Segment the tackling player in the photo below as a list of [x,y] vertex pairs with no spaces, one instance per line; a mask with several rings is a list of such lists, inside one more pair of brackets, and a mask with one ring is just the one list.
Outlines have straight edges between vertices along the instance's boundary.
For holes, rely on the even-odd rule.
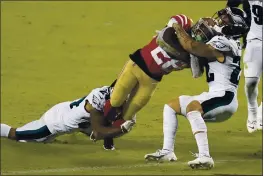
[[255,132],[257,129],[262,130],[262,104],[258,107],[257,97],[258,95],[258,86],[261,76],[263,72],[262,68],[263,62],[263,57],[262,53],[263,49],[262,41],[263,23],[263,0],[251,0],[249,2],[251,10],[251,26],[247,36],[247,46],[245,50],[244,58],[244,64],[245,86],[245,93],[247,98],[248,110],[247,129],[249,133]]
[[105,86],[100,88],[97,88],[91,91],[89,95],[85,96],[82,98],[72,101],[63,102],[58,104],[54,106],[42,115],[42,117],[38,120],[33,121],[21,127],[17,128],[13,128],[5,124],[1,124],[1,137],[5,137],[22,142],[50,142],[56,137],[63,134],[67,133],[71,133],[79,131],[91,137],[92,140],[98,140],[109,137],[117,137],[131,130],[135,122],[131,120],[127,121],[121,121],[123,122],[120,126],[114,125],[116,127],[105,127],[105,119],[103,115],[104,109],[106,102],[110,97],[112,91],[112,87]]
[[[188,67],[189,59],[189,55],[180,45],[177,40],[175,36],[174,29],[170,26],[174,23],[179,23],[186,31],[190,30],[191,26],[192,20],[184,15],[177,15],[172,17],[166,27],[158,33],[158,35],[153,38],[150,43],[130,55],[129,61],[127,62],[118,78],[111,97],[110,102],[112,107],[107,114],[111,115],[112,112],[115,112],[115,109],[125,104],[124,105],[123,114],[122,115],[125,120],[131,119],[139,110],[147,104],[151,97],[157,85],[161,80],[163,76],[172,72],[172,71],[176,71],[181,70]],[[126,100],[129,94],[130,94],[128,102],[124,104],[125,100]]]
[[[215,21],[212,19],[200,19],[192,30],[192,35],[196,40],[194,40],[183,30],[181,26],[177,24],[172,24],[175,30],[178,38],[183,48],[192,54],[197,56],[206,58],[208,62],[206,65],[206,75],[209,88],[209,92],[205,92],[199,95],[193,96],[188,96],[184,95],[174,99],[164,106],[163,117],[163,128],[164,136],[163,149],[153,153],[145,155],[145,159],[150,160],[163,160],[172,161],[177,159],[174,153],[174,142],[178,124],[177,118],[177,114],[185,116],[191,125],[192,131],[197,143],[199,154],[196,154],[196,159],[188,162],[188,165],[193,168],[211,168],[214,166],[214,162],[210,155],[207,136],[207,127],[204,120],[213,121],[223,121],[228,119],[236,112],[238,107],[237,94],[237,90],[241,71],[240,66],[240,59],[242,51],[239,40],[235,40],[240,37],[246,32],[248,27],[245,22],[246,15],[244,11],[238,8],[227,8],[217,12],[218,16],[216,25],[214,25]],[[210,38],[212,30],[218,31],[218,35]],[[198,41],[208,42],[207,43],[197,42]],[[194,59],[198,60],[194,55]]]

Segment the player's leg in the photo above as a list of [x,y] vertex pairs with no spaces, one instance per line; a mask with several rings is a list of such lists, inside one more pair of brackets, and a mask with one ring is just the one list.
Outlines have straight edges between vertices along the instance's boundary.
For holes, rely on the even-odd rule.
[[[113,83],[114,85],[113,93],[112,94],[110,100],[109,108],[104,113],[105,117],[112,121],[115,121],[114,116],[116,112],[116,108],[118,108],[122,106],[126,100],[129,94],[131,94],[131,91],[136,87],[137,83],[137,78],[133,75],[132,70],[134,66],[134,63],[130,60],[129,60],[124,67],[117,80]],[[105,150],[115,150],[114,143],[114,139],[112,138],[106,138],[105,137],[103,146]],[[105,124],[106,126],[110,126],[112,124]],[[110,123],[108,122],[107,122],[105,123]]]
[[156,152],[148,154],[145,155],[145,159],[149,161],[153,160],[160,161],[174,161],[178,160],[174,152],[174,146],[176,134],[178,126],[178,123],[177,114],[180,114],[180,109],[179,98],[175,98],[170,101],[166,104],[164,105],[163,114],[163,148],[160,150],[159,148]]
[[187,107],[186,110],[186,118],[188,119],[191,126],[194,137],[195,137],[199,152],[199,156],[203,156],[210,157],[209,150],[207,134],[207,127],[204,120],[203,119],[202,114],[203,116],[203,110],[201,105],[199,101],[193,100],[195,101],[190,102]]
[[6,124],[1,124],[1,128],[0,126],[1,132],[1,137],[5,137],[11,139],[15,139],[13,140],[17,139],[15,137],[15,128],[13,128],[10,126]]
[[8,126],[4,124],[1,124],[1,137],[7,137],[10,139],[11,139],[23,142],[28,141],[28,142],[30,141],[41,142],[47,140],[49,136],[53,135],[52,134],[49,130],[46,125],[43,121],[42,119],[34,121],[33,121],[21,127],[17,128],[11,128]]
[[[114,139],[110,137],[106,137],[108,138],[104,138],[104,142],[103,147],[105,150],[115,150],[114,143]],[[104,124],[107,128],[107,126],[111,126],[112,125],[109,121],[105,121],[105,124]]]
[[187,107],[186,113],[187,112],[186,116],[191,126],[194,137],[195,137],[198,148],[199,154],[195,154],[196,159],[188,162],[188,165],[192,168],[210,168],[214,167],[214,162],[212,158],[210,157],[207,133],[207,127],[202,117],[203,112],[201,104],[197,101],[192,101]]
[[262,130],[263,128],[263,114],[262,113],[263,111],[262,110],[263,108],[262,101],[259,107],[258,106],[257,119],[257,128],[258,130]]
[[245,93],[247,98],[248,112],[247,128],[249,133],[251,133],[257,130],[257,114],[258,102],[257,104],[258,88],[259,78],[255,77],[246,77],[245,80]]
[[180,100],[181,113],[187,118],[191,126],[192,131],[194,136],[195,137],[198,149],[199,154],[195,154],[196,159],[188,162],[188,165],[193,168],[210,168],[214,167],[214,162],[210,155],[209,150],[208,140],[207,133],[207,127],[203,118],[203,116],[205,112],[206,111],[202,105],[203,102],[210,100],[214,97],[220,97],[223,95],[215,93],[215,95],[205,92],[201,94],[200,95],[191,97],[187,96],[180,96],[179,100]]
[[[224,121],[230,118],[232,114],[236,112],[238,105],[236,94],[235,92],[227,91],[221,91],[217,92],[212,92],[204,93],[200,95],[194,97],[192,102],[187,105],[186,112],[186,116],[190,123],[192,128],[193,133],[195,136],[198,148],[199,153],[196,159],[192,161],[188,162],[188,165],[193,168],[205,167],[206,168],[211,168],[214,166],[214,162],[209,153],[209,148],[207,134],[207,129],[205,121],[211,121],[219,122]],[[184,100],[183,96],[180,101]]]
[[136,113],[142,109],[149,101],[155,90],[158,83],[158,82],[151,78],[147,75],[136,65],[135,65],[133,70],[133,74],[136,76],[138,81],[138,85],[135,87],[130,96],[127,103],[125,103],[123,113],[123,119],[126,120],[132,120],[132,119]]
[[164,107],[163,118],[164,118],[163,122],[164,140],[163,145],[163,149],[153,153],[145,155],[145,158],[149,160],[169,160],[174,150],[174,146],[175,136],[177,130],[178,122],[177,118],[177,114],[181,114],[187,117],[190,123],[196,139],[199,150],[200,158],[205,156],[209,159],[206,160],[212,160],[210,157],[209,152],[207,136],[207,131],[205,123],[202,117],[203,111],[200,102],[194,100],[200,98],[196,96],[193,97],[189,96],[180,96],[180,97],[172,100]]
[[[118,108],[122,106],[126,100],[128,96],[131,92],[133,88],[137,85],[138,81],[134,74],[133,75],[133,70],[135,65],[133,61],[129,60],[123,69],[123,70],[120,74],[115,85],[112,93],[110,99],[111,108],[109,108],[109,111],[104,113],[106,116],[111,118],[116,111],[116,108]],[[115,119],[111,119],[109,120],[113,120]]]
[[258,105],[257,101],[258,91],[258,86],[260,78],[260,76],[262,72],[262,45],[261,41],[256,40],[252,40],[248,42],[245,52],[244,58],[244,62],[245,68],[244,66],[245,84],[245,93],[247,98],[248,110],[247,128],[249,132],[250,133],[255,132],[257,129],[257,113]]

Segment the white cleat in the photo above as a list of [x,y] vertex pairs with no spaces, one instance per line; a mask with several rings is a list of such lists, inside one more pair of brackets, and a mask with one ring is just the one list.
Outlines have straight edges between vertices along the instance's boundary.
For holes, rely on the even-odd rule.
[[253,121],[247,120],[247,129],[249,133],[253,133],[253,132],[257,131],[257,121],[255,120]]
[[150,161],[176,161],[177,159],[177,158],[174,152],[172,152],[168,150],[158,150],[154,153],[147,154],[144,156],[145,160]]
[[18,142],[21,142],[26,143],[28,141],[24,140],[18,140]]
[[188,162],[188,166],[189,166],[193,169],[210,169],[214,167],[214,162],[212,158],[212,157],[205,156],[201,156],[199,157],[194,160]]
[[103,144],[103,148],[106,150],[115,150],[115,147],[113,146],[109,147],[111,148],[106,148]]

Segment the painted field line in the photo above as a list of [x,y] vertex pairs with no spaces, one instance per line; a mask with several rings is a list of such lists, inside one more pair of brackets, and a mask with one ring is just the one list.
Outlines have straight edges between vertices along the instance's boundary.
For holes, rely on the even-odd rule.
[[[67,168],[49,169],[45,169],[31,170],[17,171],[13,171],[1,172],[1,175],[11,175],[18,174],[18,175],[25,174],[23,175],[30,174],[35,174],[40,173],[38,174],[53,173],[74,172],[79,171],[88,171],[95,170],[114,169],[121,169],[140,168],[145,167],[160,166],[179,165],[186,165],[187,167],[187,162],[175,161],[177,162],[153,163],[149,163],[133,165],[124,165],[106,166],[97,166],[79,167]],[[215,163],[219,163],[236,162],[248,162],[257,161],[259,160],[254,160],[250,159],[252,160],[219,160],[215,161]]]

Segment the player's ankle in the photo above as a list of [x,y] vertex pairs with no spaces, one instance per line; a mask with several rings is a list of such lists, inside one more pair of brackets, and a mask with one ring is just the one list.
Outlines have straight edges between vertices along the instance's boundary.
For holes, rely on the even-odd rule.
[[163,147],[162,151],[163,153],[167,153],[174,152],[173,149],[164,149]]
[[204,152],[199,153],[199,157],[209,157],[210,158],[211,157],[209,153],[209,152],[206,151]]
[[9,137],[10,132],[11,128],[10,126],[5,124],[1,124],[1,137]]

